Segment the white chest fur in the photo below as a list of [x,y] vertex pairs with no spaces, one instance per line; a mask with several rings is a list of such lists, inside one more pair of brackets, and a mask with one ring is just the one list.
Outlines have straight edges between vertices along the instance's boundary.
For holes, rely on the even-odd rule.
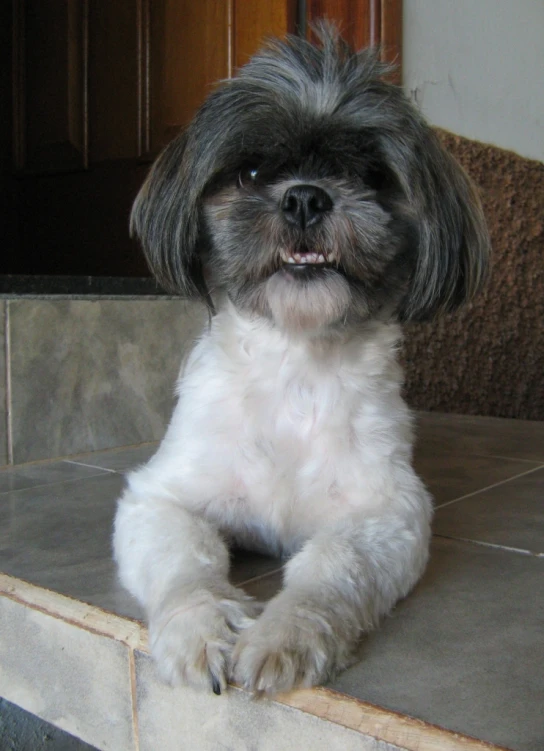
[[277,548],[276,540],[282,539],[282,549],[290,552],[323,525],[356,507],[371,508],[397,467],[409,465],[411,449],[410,415],[400,396],[401,374],[395,355],[400,334],[399,327],[374,322],[353,336],[344,334],[317,339],[289,337],[264,320],[249,320],[229,308],[220,313],[195,347],[179,380],[179,402],[159,453],[139,475],[132,477],[132,483],[150,482],[192,509],[214,520],[222,530],[244,544]]

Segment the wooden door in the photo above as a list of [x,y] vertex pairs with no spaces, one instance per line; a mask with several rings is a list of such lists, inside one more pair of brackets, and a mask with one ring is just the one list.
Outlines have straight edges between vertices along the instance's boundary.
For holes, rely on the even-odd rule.
[[0,61],[0,197],[5,218],[0,226],[2,251],[0,274],[119,276],[143,276],[149,274],[143,257],[126,232],[130,207],[151,161],[163,145],[188,122],[214,82],[227,77],[248,59],[265,37],[306,29],[306,22],[324,16],[338,20],[348,39],[357,45],[381,43],[388,58],[400,56],[400,0],[217,0],[15,0],[1,4]]

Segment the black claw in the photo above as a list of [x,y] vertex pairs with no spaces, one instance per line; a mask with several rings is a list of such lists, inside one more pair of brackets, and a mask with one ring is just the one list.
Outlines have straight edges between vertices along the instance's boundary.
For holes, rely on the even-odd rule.
[[211,680],[212,678],[212,688],[213,692],[217,695],[221,695],[221,688],[220,683],[216,677],[212,675]]

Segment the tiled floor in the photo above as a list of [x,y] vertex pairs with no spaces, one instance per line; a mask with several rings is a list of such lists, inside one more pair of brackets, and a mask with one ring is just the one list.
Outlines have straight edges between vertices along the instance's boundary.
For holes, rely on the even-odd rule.
[[[365,639],[361,646],[361,661],[331,684],[338,692],[518,751],[544,750],[544,437],[544,423],[427,414],[421,415],[415,464],[437,499],[431,561],[423,580],[378,631]],[[116,498],[123,484],[122,472],[144,461],[154,449],[150,446],[96,453],[56,462],[38,464],[0,473],[0,571],[125,616],[141,618],[139,608],[117,585],[110,553],[110,533]],[[281,584],[280,562],[254,555],[238,555],[231,578],[260,599],[270,598]]]

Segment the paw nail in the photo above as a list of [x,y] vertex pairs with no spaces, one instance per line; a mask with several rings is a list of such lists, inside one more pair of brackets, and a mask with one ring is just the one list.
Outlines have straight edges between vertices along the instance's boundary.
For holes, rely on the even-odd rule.
[[221,695],[221,688],[220,683],[216,678],[212,676],[212,689],[215,695]]

